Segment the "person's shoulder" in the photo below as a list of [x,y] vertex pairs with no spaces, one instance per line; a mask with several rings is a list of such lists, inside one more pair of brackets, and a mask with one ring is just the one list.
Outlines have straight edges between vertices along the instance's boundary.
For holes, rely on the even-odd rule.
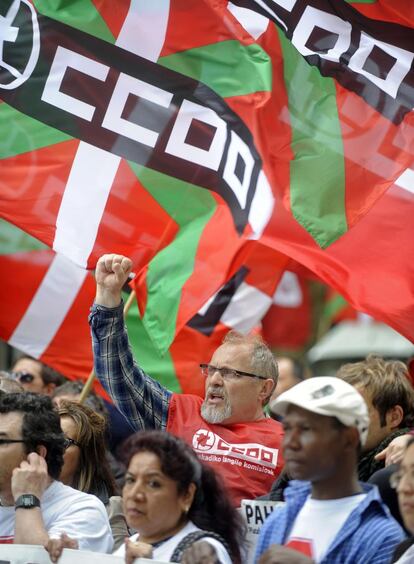
[[231,558],[224,544],[209,531],[201,529],[192,522],[190,520],[183,529],[172,538],[178,548],[179,543],[184,542],[191,539],[191,542],[197,542],[197,540],[208,542],[216,551],[219,562],[223,564],[231,564]]
[[368,517],[374,518],[379,520],[383,519],[385,523],[390,523],[391,526],[395,525],[402,530],[400,526],[397,522],[391,515],[389,509],[382,499],[377,485],[369,483],[359,482],[366,494],[360,505],[360,510]]
[[104,505],[99,498],[94,495],[83,492],[66,485],[59,481],[55,480],[47,490],[45,491],[44,502],[50,505],[55,504],[66,504],[68,509],[76,509],[80,506],[84,506],[93,507],[105,513],[106,515],[106,510]]
[[358,530],[363,537],[368,530],[371,536],[378,536],[384,540],[387,538],[393,542],[403,540],[406,536],[402,528],[396,520],[391,515],[387,507],[383,502],[380,496],[378,489],[375,485],[363,483],[363,488],[366,494],[365,498],[361,502],[359,506],[354,511],[360,513],[360,520]]
[[223,425],[238,431],[244,430],[257,433],[271,438],[270,442],[279,442],[283,436],[284,432],[283,427],[280,423],[267,416],[260,419],[240,421],[229,425]]
[[180,406],[186,406],[193,405],[197,407],[202,405],[203,399],[202,397],[194,394],[183,394],[174,392],[171,397],[171,402],[172,402]]
[[372,513],[366,512],[362,514],[359,527],[362,532],[364,528],[380,531],[382,536],[391,536],[399,538],[404,538],[405,534],[402,528],[392,516],[385,513],[376,512]]
[[283,433],[283,426],[281,422],[277,421],[270,417],[267,417],[262,420],[269,428],[270,428],[275,430],[280,433]]
[[218,561],[221,564],[231,564],[231,560],[230,555],[225,547],[218,539],[211,537],[207,535],[203,540],[209,543],[215,550],[217,554]]

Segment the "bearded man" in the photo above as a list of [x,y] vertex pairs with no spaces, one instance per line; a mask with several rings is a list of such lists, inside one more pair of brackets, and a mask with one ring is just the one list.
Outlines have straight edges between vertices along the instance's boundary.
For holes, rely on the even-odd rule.
[[164,429],[182,438],[192,446],[202,460],[213,466],[223,478],[236,506],[240,504],[240,499],[253,499],[268,492],[272,483],[281,471],[283,464],[280,448],[283,427],[279,423],[266,416],[264,409],[276,385],[278,373],[277,364],[269,348],[256,336],[244,336],[232,331],[228,334],[222,344],[214,353],[209,363],[200,364],[201,372],[205,379],[205,398],[193,395],[172,393],[149,376],[135,363],[130,349],[123,317],[121,291],[132,269],[132,262],[128,257],[111,254],[100,257],[96,269],[97,294],[90,314],[96,375],[118,408],[136,429]]

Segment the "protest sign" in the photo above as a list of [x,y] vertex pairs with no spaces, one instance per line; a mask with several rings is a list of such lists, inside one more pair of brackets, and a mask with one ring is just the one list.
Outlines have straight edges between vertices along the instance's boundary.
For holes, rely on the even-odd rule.
[[253,563],[254,559],[255,550],[261,526],[266,518],[271,514],[276,506],[280,505],[284,505],[284,502],[279,502],[268,500],[242,500],[240,510],[247,527],[247,533],[246,537],[248,548],[248,553],[247,560],[248,564]]

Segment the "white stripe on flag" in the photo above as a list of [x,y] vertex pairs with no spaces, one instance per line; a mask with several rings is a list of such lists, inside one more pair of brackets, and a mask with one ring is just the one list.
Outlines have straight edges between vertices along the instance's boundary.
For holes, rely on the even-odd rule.
[[63,254],[79,265],[85,267],[89,256],[92,250],[110,190],[120,163],[119,157],[84,142],[80,142],[65,189],[56,222],[56,229],[53,249],[57,252]]
[[273,303],[276,305],[287,308],[297,308],[303,303],[303,297],[301,288],[298,277],[296,274],[286,270],[283,274],[273,297]]
[[168,23],[170,8],[170,0],[132,0],[131,3],[129,13],[122,27],[120,34],[116,43],[117,45],[149,60],[157,61],[161,52],[165,39]]
[[402,174],[395,182],[395,184],[404,189],[414,194],[414,170],[407,168]]
[[254,328],[261,320],[272,304],[272,298],[255,287],[243,282],[238,288],[226,309],[221,318],[221,322],[230,327],[242,333],[246,334]]
[[[92,146],[84,142],[80,142],[72,167],[58,214],[53,249],[64,254],[74,262],[85,267],[89,256],[93,248],[98,230],[110,191],[121,160],[118,156]],[[116,45],[153,61],[157,60],[163,46],[168,22],[170,4],[168,0],[133,0],[117,40]]]
[[249,237],[249,239],[259,239],[272,216],[275,203],[275,200],[269,183],[263,171],[260,171],[255,193],[251,205],[248,218],[250,224],[254,232]]
[[237,6],[231,2],[228,2],[228,9],[239,22],[246,31],[256,40],[264,33],[269,25],[270,21],[267,17],[263,16],[252,10],[245,8]]
[[62,255],[56,255],[23,317],[8,341],[10,345],[19,349],[37,358],[41,356],[55,336],[72,305],[87,275],[87,271],[77,266]]
[[[97,232],[111,187],[120,161],[118,157],[81,141],[74,161],[58,215],[53,249],[60,251],[80,265],[85,266],[95,241]],[[36,357],[42,356],[62,324],[88,273],[74,264],[62,255],[57,254],[24,315],[9,340],[10,345]],[[151,2],[152,11],[155,5],[159,8],[156,28],[149,26],[149,14],[151,10],[145,1],[133,1],[116,44],[141,56],[157,60],[165,40],[165,36],[169,13],[169,0]],[[151,30],[151,54],[136,32],[145,27]]]

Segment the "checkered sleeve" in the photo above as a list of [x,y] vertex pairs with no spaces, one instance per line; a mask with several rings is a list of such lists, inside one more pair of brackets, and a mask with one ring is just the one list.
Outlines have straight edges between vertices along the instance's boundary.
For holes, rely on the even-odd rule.
[[123,304],[121,303],[118,307],[110,309],[93,303],[89,317],[89,321],[91,328],[94,358],[94,369],[99,380],[118,408],[136,430],[151,429],[165,429],[167,424],[168,410],[170,400],[172,393],[150,377],[136,364],[133,358],[123,317]]

